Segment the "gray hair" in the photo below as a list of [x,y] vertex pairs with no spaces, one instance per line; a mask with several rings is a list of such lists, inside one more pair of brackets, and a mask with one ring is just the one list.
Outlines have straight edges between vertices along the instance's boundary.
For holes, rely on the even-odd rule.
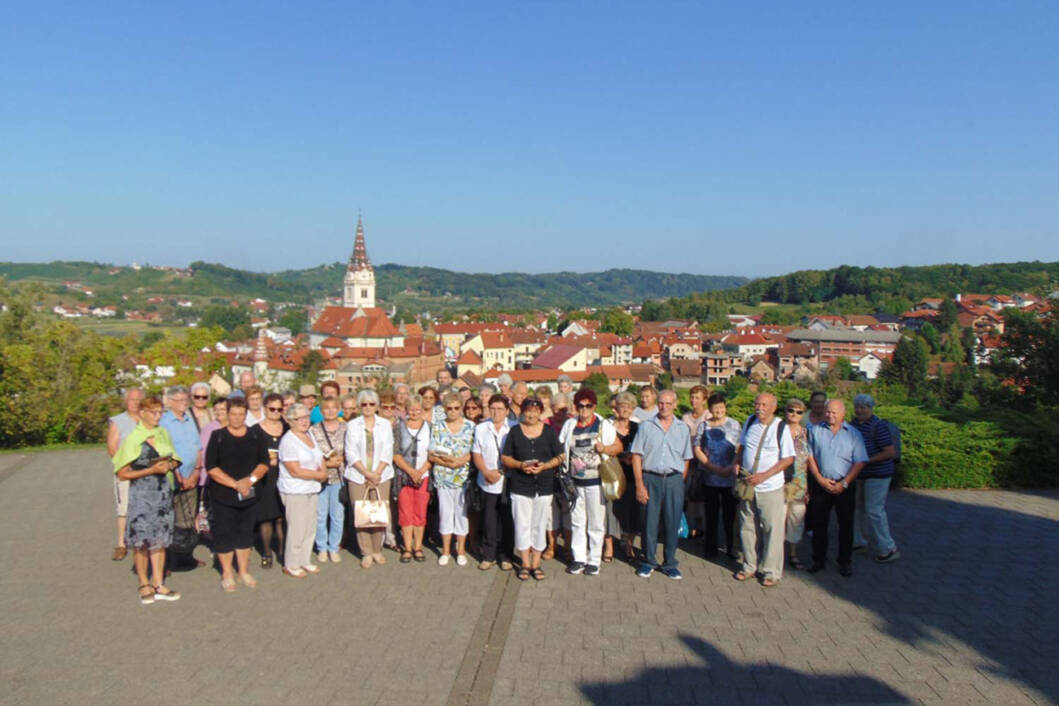
[[866,406],[874,409],[875,405],[875,399],[869,394],[863,393],[855,396],[853,403],[855,406],[860,405]]
[[379,397],[376,391],[371,389],[363,389],[357,395],[357,404],[359,405],[365,402],[373,402],[377,405],[379,401]]
[[567,382],[572,384],[572,378],[566,374],[562,374],[557,377],[557,382],[561,383],[563,382]]
[[566,393],[557,393],[552,396],[551,405],[553,409],[560,408],[564,406],[569,407],[571,403],[570,395]]
[[174,385],[167,390],[166,395],[167,398],[172,399],[172,398],[182,394],[188,397],[189,393],[188,390],[185,386],[181,385]]
[[295,403],[290,406],[287,413],[288,419],[292,420],[296,418],[306,416],[311,414],[311,412],[307,406],[301,403]]
[[486,383],[479,386],[479,395],[483,392],[487,392],[495,394],[497,392],[497,388],[493,385],[489,383]]
[[422,403],[422,396],[417,393],[410,393],[408,397],[407,403],[411,409],[411,407],[421,407]]
[[500,386],[506,385],[509,386],[513,384],[513,379],[508,373],[502,373],[497,379],[497,384]]
[[411,389],[408,384],[401,382],[403,383],[398,383],[393,386],[394,393],[397,393],[403,387],[407,392]]
[[631,392],[623,391],[614,396],[612,402],[612,406],[615,407],[619,405],[628,405],[634,408],[636,407],[638,402],[635,396]]
[[204,388],[207,392],[208,395],[211,391],[211,389],[208,383],[201,381],[199,381],[192,384],[190,388],[191,393],[194,393],[195,390]]

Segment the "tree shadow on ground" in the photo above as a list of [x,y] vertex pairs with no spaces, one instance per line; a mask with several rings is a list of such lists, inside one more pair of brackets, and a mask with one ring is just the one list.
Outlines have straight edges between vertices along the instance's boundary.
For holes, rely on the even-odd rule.
[[[891,529],[903,557],[893,564],[879,565],[864,554],[854,554],[854,577],[847,579],[838,576],[834,562],[837,540],[833,519],[827,570],[818,574],[798,574],[850,603],[874,612],[880,631],[922,652],[973,664],[987,678],[1001,677],[1037,691],[1050,702],[1059,702],[1059,671],[1055,667],[1055,655],[1059,654],[1059,585],[1055,563],[1059,553],[1059,522],[1055,518],[1057,493],[1053,491],[997,494],[987,491],[951,491],[944,493],[900,491],[891,494],[887,507]],[[807,541],[798,549],[807,562],[812,552]]]
[[755,703],[760,702],[822,704],[905,704],[913,701],[879,680],[863,675],[823,675],[804,672],[768,663],[741,664],[732,660],[705,640],[692,635],[681,634],[679,639],[702,660],[702,665],[646,669],[635,677],[624,681],[583,683],[579,688],[591,703],[608,705],[657,703],[677,704]]

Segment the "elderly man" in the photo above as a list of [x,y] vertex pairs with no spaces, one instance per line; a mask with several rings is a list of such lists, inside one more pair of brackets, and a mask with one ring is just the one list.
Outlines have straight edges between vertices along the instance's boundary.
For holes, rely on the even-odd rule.
[[529,396],[528,387],[525,382],[519,381],[511,386],[511,393],[510,402],[511,410],[509,413],[509,419],[518,422],[521,416],[521,408],[523,401]]
[[453,377],[451,371],[447,368],[443,367],[437,371],[435,377],[438,389],[439,400],[451,388],[453,381]]
[[[140,420],[140,404],[144,396],[143,390],[139,388],[130,388],[125,391],[123,398],[124,411],[109,418],[106,444],[108,455],[112,458],[116,455],[125,439]],[[111,559],[118,562],[126,557],[127,551],[125,539],[127,518],[128,496],[130,481],[120,480],[114,473],[114,488],[116,509],[117,541]]]
[[301,384],[298,391],[299,399],[297,401],[311,410],[315,408],[317,403],[317,393],[315,385],[309,384]]
[[890,533],[885,505],[891,480],[894,474],[894,460],[896,456],[896,444],[891,434],[889,425],[874,414],[875,402],[872,396],[867,394],[858,394],[854,399],[854,419],[851,424],[861,433],[869,459],[859,476],[860,481],[856,487],[856,507],[854,515],[854,551],[867,548],[875,553],[875,560],[880,563],[887,563],[900,558],[900,554]]
[[573,383],[571,377],[565,373],[558,376],[557,381],[558,392],[567,395],[572,399],[573,393]]
[[658,414],[659,408],[657,403],[658,399],[658,393],[651,385],[643,387],[640,391],[640,404],[633,412],[632,419],[641,425],[644,422]]
[[[783,487],[785,481],[784,471],[793,464],[796,453],[791,433],[784,422],[776,417],[777,400],[773,394],[763,393],[757,396],[754,403],[755,413],[749,417],[743,428],[739,444],[736,450],[736,474],[754,489],[753,499],[740,499],[738,512],[743,560],[740,570],[733,575],[736,580],[745,581],[760,574],[762,586],[773,587],[782,579],[786,509]],[[759,540],[762,550],[760,561],[758,551]]]
[[395,399],[395,416],[402,420],[407,419],[408,409],[408,401],[410,393],[410,387],[404,383],[396,383],[393,388]]
[[170,388],[166,394],[167,411],[161,417],[158,425],[168,432],[177,456],[182,460],[180,466],[175,469],[173,496],[174,524],[174,541],[169,550],[169,564],[171,569],[192,568],[206,565],[194,559],[193,552],[198,540],[194,527],[198,504],[198,488],[199,480],[198,459],[201,448],[200,427],[195,417],[189,410],[189,391],[183,386],[178,385]]
[[257,384],[254,373],[250,371],[244,371],[239,375],[238,382],[238,388],[242,391],[245,396],[247,390]]
[[824,423],[809,428],[809,491],[808,522],[812,529],[813,562],[809,572],[815,573],[824,569],[828,545],[828,525],[833,507],[838,520],[838,563],[840,574],[846,577],[852,576],[853,521],[855,500],[855,480],[868,458],[863,438],[858,430],[845,421],[845,404],[840,400],[832,400],[827,403]]
[[[644,560],[636,575],[648,579],[656,568],[671,579],[681,579],[682,575],[677,566],[676,553],[680,520],[684,498],[684,483],[693,454],[686,425],[674,416],[678,396],[671,390],[664,390],[658,397],[658,413],[641,423],[630,449],[637,501],[646,506],[646,519],[643,539]],[[665,526],[664,547],[664,563],[658,567],[656,552],[660,516]]]

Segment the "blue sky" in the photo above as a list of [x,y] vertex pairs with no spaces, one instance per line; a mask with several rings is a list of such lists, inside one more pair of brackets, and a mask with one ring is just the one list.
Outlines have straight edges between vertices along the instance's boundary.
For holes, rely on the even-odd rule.
[[479,271],[582,271],[616,267],[755,276],[842,264],[887,265],[1059,259],[1059,4],[1052,2],[815,3],[553,2],[6,3],[0,38],[0,260],[81,259],[182,265],[200,259],[263,272],[347,259],[358,209],[363,211],[372,261]]

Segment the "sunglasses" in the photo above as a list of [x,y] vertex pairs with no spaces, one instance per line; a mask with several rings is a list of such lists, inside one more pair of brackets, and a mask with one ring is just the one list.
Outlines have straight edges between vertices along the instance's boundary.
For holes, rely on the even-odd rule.
[[448,411],[458,411],[462,409],[462,407],[458,406],[451,406],[444,408]]
[[377,403],[373,402],[365,402],[360,404],[361,407],[375,407]]
[[266,407],[267,411],[272,412],[282,413],[283,411],[283,407]]
[[385,404],[380,408],[384,409],[389,410],[395,409],[395,405],[389,404]]
[[805,411],[806,410],[794,409],[787,409],[786,412],[788,414],[803,415]]
[[193,399],[202,400],[207,400],[209,399],[209,395],[192,395]]
[[596,406],[590,403],[580,403],[576,405],[577,409],[590,409]]

